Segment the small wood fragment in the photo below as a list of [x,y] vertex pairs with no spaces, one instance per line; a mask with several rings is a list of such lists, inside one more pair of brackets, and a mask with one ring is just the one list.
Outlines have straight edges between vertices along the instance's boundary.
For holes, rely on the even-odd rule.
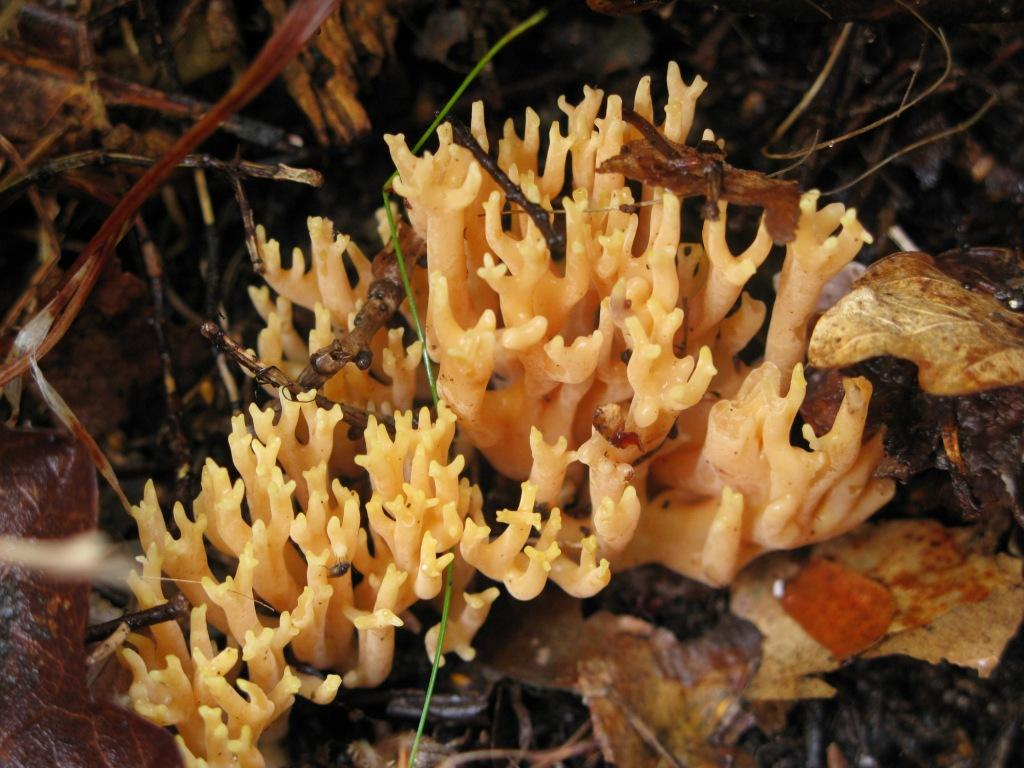
[[800,212],[800,189],[796,182],[770,178],[759,172],[735,168],[725,161],[725,151],[714,142],[703,140],[694,147],[669,141],[647,120],[632,110],[624,107],[622,111],[623,119],[638,130],[644,138],[625,144],[619,154],[604,161],[597,171],[604,173],[620,173],[631,179],[664,188],[683,198],[704,195],[703,213],[707,220],[717,220],[719,200],[735,204],[763,207],[765,228],[776,243],[788,243],[794,239]]

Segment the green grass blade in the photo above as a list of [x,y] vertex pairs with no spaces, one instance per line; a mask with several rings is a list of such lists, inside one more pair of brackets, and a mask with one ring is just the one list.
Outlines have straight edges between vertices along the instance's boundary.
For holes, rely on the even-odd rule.
[[[399,242],[397,227],[391,207],[390,189],[393,181],[398,174],[396,169],[382,186],[382,196],[392,242],[413,321],[416,334],[422,346],[422,358],[435,408],[439,400],[432,362],[429,357],[424,327],[419,315],[412,289],[407,267]],[[547,9],[541,9],[501,37],[475,65],[443,107],[430,125],[412,148],[413,153],[419,152],[480,72],[507,44],[543,20],[547,15]],[[441,661],[448,622],[452,595],[453,565],[446,567],[446,576],[442,612],[434,657],[420,718],[407,763],[410,768],[415,768],[415,761],[425,728]]]
[[[548,14],[548,9],[541,9],[508,32],[493,45],[471,70],[431,123],[412,148],[412,152],[416,153],[420,151],[464,93],[486,65],[510,42],[534,26],[540,23]],[[389,176],[384,186],[385,191],[389,189],[390,185],[397,174],[397,170]]]
[[454,564],[449,564],[446,569],[446,576],[441,617],[439,625],[433,661],[415,738],[411,748],[408,763],[408,768],[414,768],[415,760],[426,724],[429,712],[431,700],[443,655],[444,641],[448,623],[452,592],[453,572]]
[[405,259],[401,248],[397,231],[397,227],[391,205],[391,197],[385,188],[382,192],[384,207],[391,235],[391,240],[395,253],[405,293],[408,300],[416,335],[422,346],[422,358],[426,375],[430,389],[432,400],[436,408],[439,400],[433,366],[428,353],[425,332],[418,310],[413,292]]

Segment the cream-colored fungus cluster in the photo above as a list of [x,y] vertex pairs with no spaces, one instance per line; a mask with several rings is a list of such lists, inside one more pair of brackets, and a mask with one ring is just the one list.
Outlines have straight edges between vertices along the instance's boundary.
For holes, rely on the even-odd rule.
[[[394,435],[372,417],[361,442],[350,437],[340,411],[281,396],[279,411],[250,409],[250,424],[236,415],[229,444],[239,479],[208,461],[191,517],[175,506],[176,536],[168,532],[151,486],[135,512],[147,555],[133,587],[144,608],[164,601],[157,576],[168,575],[194,606],[189,642],[175,626],[159,627],[124,654],[134,676],[131,696],[139,712],[176,729],[196,765],[262,765],[254,741],[300,694],[326,702],[340,686],[375,686],[387,676],[403,611],[441,593],[443,567],[454,562],[454,604],[444,648],[471,658],[471,643],[498,591],[468,592],[477,570],[522,600],[537,596],[550,578],[573,596],[592,596],[609,581],[609,568],[656,562],[712,584],[726,584],[747,561],[766,550],[795,547],[845,532],[877,510],[892,494],[891,482],[872,478],[882,454],[880,435],[863,442],[871,384],[860,377],[845,380],[846,395],[832,429],[819,436],[804,426],[805,447],[792,445],[791,432],[806,389],[802,370],[808,327],[820,292],[870,237],[850,210],[803,195],[796,236],[787,249],[762,361],[750,367],[737,358],[766,321],[766,307],[743,290],[773,245],[763,225],[745,250],[734,254],[726,241],[728,209],[704,223],[700,244],[682,241],[682,201],[661,189],[643,185],[638,201],[622,176],[597,169],[639,133],[621,119],[622,99],[588,88],[578,105],[559,100],[568,126],[551,125],[542,169],[539,117],[529,110],[521,138],[507,121],[496,152],[499,165],[530,199],[565,216],[565,253],[552,254],[543,235],[442,124],[437,151],[414,157],[401,136],[385,137],[400,175],[394,185],[415,230],[426,243],[427,269],[415,269],[415,286],[426,315],[428,352],[439,365],[437,414],[411,412],[419,375],[419,343],[404,347],[401,330],[380,329],[372,340],[373,365],[367,372],[348,364],[321,387],[327,398],[395,417]],[[373,280],[370,261],[327,221],[309,219],[312,250],[308,262],[298,250],[285,268],[277,244],[259,233],[269,287],[251,292],[266,325],[256,344],[260,358],[296,377],[314,352],[349,330]],[[485,520],[480,490],[461,476],[476,451],[522,487],[519,505]],[[661,132],[673,142],[685,142],[704,80],[686,85],[672,64]],[[293,303],[314,311],[315,326],[304,340],[291,323]],[[634,111],[655,122],[648,77],[634,96]],[[334,673],[323,680],[298,673],[286,662],[286,646],[297,661]],[[480,104],[473,107],[471,130],[484,149],[490,148]],[[429,654],[436,650],[436,626],[424,635]],[[207,624],[225,635],[226,645],[211,642]],[[362,503],[355,490],[360,477],[371,486]]]
[[[393,662],[395,628],[403,626],[402,614],[415,602],[439,596],[445,567],[454,561],[454,601],[444,649],[472,659],[471,642],[499,591],[493,587],[474,593],[466,589],[476,569],[505,584],[513,595],[526,600],[538,595],[550,577],[574,595],[591,596],[608,583],[609,563],[595,561],[596,543],[590,538],[576,543],[581,555],[571,560],[555,541],[561,529],[557,509],[543,523],[533,504],[551,486],[541,469],[536,482],[524,482],[519,507],[497,513],[505,531],[491,543],[483,516],[481,491],[462,476],[464,456],[450,457],[457,419],[442,401],[434,418],[428,409],[395,413],[393,434],[371,415],[354,461],[370,482],[366,502],[330,468],[353,450],[340,407],[320,409],[310,394],[304,398],[282,397],[279,410],[251,408],[249,424],[241,414],[234,418],[229,443],[237,480],[211,460],[205,465],[191,517],[179,502],[172,511],[177,533],[169,532],[151,483],[134,514],[146,554],[131,585],[143,609],[165,602],[160,577],[174,581],[193,606],[189,641],[175,623],[158,625],[149,636],[133,636],[122,656],[134,675],[129,695],[137,711],[158,723],[176,728],[190,765],[263,765],[256,742],[265,728],[288,710],[296,693],[326,704],[342,686],[377,686],[387,677]],[[298,662],[330,673],[323,679],[293,670],[285,650]],[[424,636],[428,654],[436,652],[436,626]],[[228,638],[225,646],[212,643],[209,625]],[[229,562],[235,573],[218,577]]]
[[[742,290],[773,246],[764,224],[744,251],[734,254],[726,241],[728,206],[720,201],[718,220],[705,220],[700,244],[683,242],[681,200],[662,189],[644,184],[638,201],[621,174],[599,172],[599,165],[641,134],[622,120],[622,99],[588,88],[581,103],[558,102],[568,126],[550,125],[543,168],[539,164],[540,119],[528,110],[522,136],[508,120],[496,149],[498,164],[532,201],[565,212],[565,254],[553,254],[535,223],[507,201],[504,192],[442,125],[437,151],[414,157],[401,136],[385,137],[400,176],[395,185],[415,229],[427,243],[429,290],[427,332],[430,355],[439,362],[439,390],[458,418],[460,429],[498,471],[512,478],[527,477],[532,464],[531,433],[536,428],[548,445],[565,439],[568,451],[550,460],[566,472],[559,498],[590,513],[562,527],[570,537],[583,527],[595,535],[599,553],[618,567],[654,561],[713,584],[726,583],[758,552],[801,545],[847,531],[879,508],[892,494],[891,482],[871,477],[882,451],[879,435],[861,445],[871,386],[865,379],[849,379],[841,414],[827,435],[804,434],[810,450],[790,444],[790,431],[803,397],[807,330],[819,293],[870,237],[852,211],[836,203],[819,208],[815,191],[802,195],[796,238],[788,244],[762,362],[751,368],[736,359],[765,321],[766,307]],[[698,77],[688,86],[671,64],[661,132],[671,141],[685,143],[704,81]],[[655,123],[649,77],[636,89],[633,110]],[[481,104],[473,109],[471,130],[482,147],[489,148]],[[645,203],[635,214],[622,205]]]
[[[295,378],[308,363],[310,353],[329,344],[337,332],[350,330],[373,279],[370,261],[349,236],[335,235],[331,221],[313,216],[308,221],[311,248],[308,271],[303,251],[295,247],[289,268],[283,268],[278,242],[267,239],[263,227],[257,227],[257,237],[265,268],[264,277],[269,287],[250,287],[250,299],[267,325],[257,339],[257,353],[262,361],[276,365]],[[374,364],[368,372],[349,364],[324,384],[322,393],[331,400],[385,413],[412,408],[421,349],[418,341],[407,347],[403,344],[401,329],[382,329],[374,335],[370,348]],[[292,321],[292,304],[313,310],[314,326],[305,340],[296,331]],[[271,298],[270,287],[276,294],[276,300]]]

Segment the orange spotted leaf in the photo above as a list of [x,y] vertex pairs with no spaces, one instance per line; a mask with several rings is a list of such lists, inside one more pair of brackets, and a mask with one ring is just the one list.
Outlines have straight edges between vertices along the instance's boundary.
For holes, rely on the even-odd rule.
[[885,635],[896,612],[896,602],[889,589],[880,583],[832,561],[816,558],[803,568],[798,575],[786,584],[784,595],[780,599],[783,608],[807,633],[840,660],[864,651]]

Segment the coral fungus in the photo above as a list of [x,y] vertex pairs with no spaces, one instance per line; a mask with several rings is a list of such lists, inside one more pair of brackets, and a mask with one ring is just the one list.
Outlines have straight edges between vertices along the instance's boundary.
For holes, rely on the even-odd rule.
[[[870,237],[852,211],[804,193],[768,325],[764,359],[751,367],[737,358],[765,322],[767,308],[743,290],[773,244],[763,222],[747,248],[735,255],[726,242],[728,204],[704,221],[700,244],[682,241],[683,200],[663,188],[643,184],[638,200],[622,175],[598,169],[642,134],[622,117],[622,99],[587,87],[581,103],[558,102],[568,121],[551,125],[542,169],[539,116],[528,110],[521,137],[509,120],[497,145],[497,164],[533,203],[564,212],[564,253],[552,253],[543,232],[507,198],[507,191],[442,124],[436,151],[416,157],[401,136],[386,136],[409,221],[426,245],[427,267],[415,274],[417,293],[425,298],[428,353],[438,363],[441,406],[412,417],[421,347],[404,345],[402,328],[379,328],[370,343],[371,367],[346,365],[322,385],[326,398],[394,417],[394,433],[372,417],[361,438],[348,434],[340,412],[279,394],[278,406],[235,417],[229,446],[240,480],[208,461],[191,518],[176,505],[177,538],[168,532],[151,486],[135,512],[147,555],[133,587],[145,607],[163,599],[150,577],[167,574],[194,604],[190,645],[175,627],[138,639],[125,657],[135,675],[131,695],[139,712],[176,727],[189,753],[217,765],[226,749],[243,763],[263,727],[287,708],[296,693],[329,700],[340,685],[375,686],[387,676],[403,611],[440,593],[444,566],[454,562],[455,610],[444,648],[466,656],[498,590],[467,591],[477,570],[521,600],[537,596],[549,578],[574,596],[592,595],[607,583],[612,568],[656,561],[708,583],[725,584],[760,551],[798,546],[840,534],[872,514],[892,495],[891,481],[872,478],[882,453],[880,436],[863,439],[871,385],[863,378],[845,380],[845,398],[831,429],[821,436],[804,426],[802,447],[790,438],[805,391],[803,367],[808,324],[820,291]],[[309,219],[312,248],[309,266],[299,250],[285,269],[276,243],[259,233],[269,287],[251,292],[266,325],[258,340],[259,358],[297,377],[314,353],[351,328],[374,274],[370,260],[323,219]],[[685,84],[674,64],[668,71],[668,100],[658,129],[671,143],[685,143],[704,80]],[[477,453],[522,488],[518,507],[484,515],[481,491],[461,475]],[[292,303],[314,310],[315,328],[303,340],[291,323]],[[648,77],[633,97],[634,112],[650,122],[655,118]],[[301,663],[344,676],[314,680],[291,669],[284,647]],[[490,146],[481,104],[475,104],[470,131],[485,152]],[[237,565],[234,575],[218,579],[206,546]],[[211,645],[207,622],[230,638],[222,651]],[[237,678],[240,647],[249,681]],[[359,476],[368,477],[370,490],[359,498]],[[273,607],[274,618],[258,615],[263,604]],[[436,627],[424,637],[434,653]]]
[[[682,200],[659,186],[644,185],[638,201],[620,173],[601,173],[601,164],[644,135],[622,117],[622,99],[588,88],[580,104],[559,103],[569,127],[550,126],[543,170],[539,167],[540,120],[528,110],[522,137],[508,120],[497,148],[498,165],[532,202],[565,211],[565,254],[553,254],[530,216],[508,215],[506,193],[441,126],[438,150],[416,158],[400,136],[385,137],[400,175],[394,189],[404,197],[411,222],[427,243],[429,292],[427,333],[431,356],[439,363],[439,389],[458,417],[460,428],[498,471],[512,478],[526,477],[532,464],[531,433],[535,427],[548,443],[564,439],[567,486],[559,492],[590,517],[563,527],[567,536],[584,527],[595,534],[599,552],[620,566],[655,561],[711,583],[726,583],[749,558],[767,549],[787,548],[843,533],[876,510],[891,494],[891,483],[871,478],[882,452],[878,436],[861,445],[871,386],[865,379],[848,379],[842,415],[824,436],[804,430],[810,450],[790,444],[790,432],[804,393],[802,369],[809,321],[821,290],[870,237],[852,211],[834,203],[819,209],[816,192],[801,197],[795,236],[787,245],[779,289],[768,324],[765,358],[752,368],[736,358],[763,324],[767,309],[742,289],[767,256],[773,241],[763,221],[748,248],[735,255],[726,243],[728,205],[717,200],[719,215],[704,221],[701,244],[681,241]],[[672,64],[661,135],[678,145],[685,142],[704,80],[686,84]],[[635,93],[633,110],[648,122],[655,118],[647,77]],[[474,105],[472,132],[483,148],[489,146],[481,105]],[[555,199],[571,176],[571,195]]]

